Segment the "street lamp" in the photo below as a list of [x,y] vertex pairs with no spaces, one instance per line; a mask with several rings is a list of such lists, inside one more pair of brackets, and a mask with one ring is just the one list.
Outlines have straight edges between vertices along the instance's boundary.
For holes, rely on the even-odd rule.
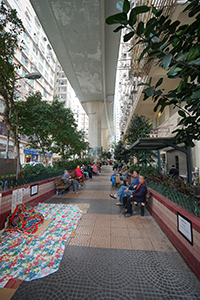
[[[13,82],[13,96],[11,97],[14,97],[15,83],[17,80],[27,78],[25,79],[30,79],[35,80],[40,78],[42,76],[37,72],[33,72],[31,73],[24,75],[26,76],[14,77]],[[5,158],[8,159],[9,142],[9,132],[7,138],[6,150],[6,154]],[[16,175],[16,179],[18,179],[18,157],[17,160]],[[11,111],[9,111],[9,119],[11,116]]]
[[24,79],[23,78],[35,80],[41,78],[41,75],[37,72],[34,72],[30,73],[24,76],[20,77],[14,78],[13,82],[16,83],[14,82],[20,79]]

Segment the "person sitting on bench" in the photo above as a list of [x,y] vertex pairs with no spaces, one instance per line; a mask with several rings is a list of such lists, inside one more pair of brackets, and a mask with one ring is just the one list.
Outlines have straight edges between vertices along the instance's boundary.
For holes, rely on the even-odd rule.
[[123,198],[126,194],[130,195],[132,194],[132,190],[133,190],[135,186],[136,188],[139,182],[139,174],[138,170],[134,170],[133,173],[133,178],[134,178],[132,182],[128,187],[124,186],[121,186],[117,193],[113,195],[114,194],[109,194],[110,197],[116,199],[117,199],[118,195],[120,198],[118,203],[116,203],[116,205],[121,206],[123,205]]
[[132,214],[132,206],[133,202],[136,206],[139,203],[141,203],[141,216],[144,216],[144,206],[146,202],[146,199],[147,187],[145,183],[145,179],[143,175],[140,175],[139,179],[139,183],[136,188],[135,191],[134,190],[132,194],[127,200],[127,212],[125,215],[125,217],[130,217]]
[[65,171],[61,178],[62,179],[64,183],[68,183],[68,182],[72,181],[73,189],[73,193],[78,193],[77,189],[79,188],[79,189],[83,187],[82,185],[79,185],[78,181],[76,179],[72,179],[72,177],[70,176],[68,171],[66,169]]
[[126,181],[128,174],[129,170],[128,172],[129,168],[129,166],[126,166],[125,169],[123,169],[120,173],[119,171],[119,175],[113,174],[115,175],[111,175],[111,179],[113,186],[115,183],[115,177],[119,176],[117,177],[121,178],[119,179],[122,180]]
[[113,171],[116,169],[117,172],[118,164],[117,162],[114,162]]
[[75,170],[75,173],[77,178],[80,179],[84,176],[83,175],[82,169],[81,171],[79,164]]

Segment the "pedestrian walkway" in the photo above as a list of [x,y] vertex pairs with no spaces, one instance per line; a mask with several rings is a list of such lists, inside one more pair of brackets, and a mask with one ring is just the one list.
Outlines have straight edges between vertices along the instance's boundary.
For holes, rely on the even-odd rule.
[[189,299],[194,300],[200,299],[200,282],[193,273],[154,220],[145,208],[145,217],[140,217],[140,208],[135,209],[133,217],[127,218],[120,216],[121,207],[115,205],[116,200],[110,198],[109,193],[117,191],[116,187],[111,186],[110,177],[112,170],[110,166],[103,166],[101,176],[97,175],[84,183],[84,187],[76,195],[71,191],[59,197],[55,196],[45,202],[52,203],[84,203],[90,205],[88,211],[79,222],[74,238],[68,240],[59,270],[53,274],[41,279],[22,283],[11,300],[76,300],[101,300],[149,300],[162,300]]

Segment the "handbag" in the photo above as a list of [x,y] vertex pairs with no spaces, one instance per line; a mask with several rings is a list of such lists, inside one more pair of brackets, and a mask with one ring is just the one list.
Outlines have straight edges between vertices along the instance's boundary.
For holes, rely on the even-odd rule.
[[120,183],[120,179],[117,175],[117,177],[115,177],[115,181],[116,183]]

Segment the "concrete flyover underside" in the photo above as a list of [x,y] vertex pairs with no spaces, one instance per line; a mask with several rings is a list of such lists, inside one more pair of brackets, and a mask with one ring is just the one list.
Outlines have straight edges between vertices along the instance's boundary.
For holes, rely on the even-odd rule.
[[[116,0],[69,0],[65,1],[61,0],[30,0],[42,25],[61,64],[63,69],[83,107],[88,114],[89,118],[93,118],[91,113],[97,112],[97,122],[93,126],[92,133],[89,129],[89,140],[91,147],[105,147],[108,143],[110,136],[114,134],[113,115],[114,92],[115,86],[115,76],[117,63],[119,44],[119,33],[113,33],[113,29],[117,26],[109,26],[105,24],[106,17],[119,11],[115,8]],[[100,134],[98,139],[93,137]],[[99,127],[101,130],[101,135],[99,132]]]

